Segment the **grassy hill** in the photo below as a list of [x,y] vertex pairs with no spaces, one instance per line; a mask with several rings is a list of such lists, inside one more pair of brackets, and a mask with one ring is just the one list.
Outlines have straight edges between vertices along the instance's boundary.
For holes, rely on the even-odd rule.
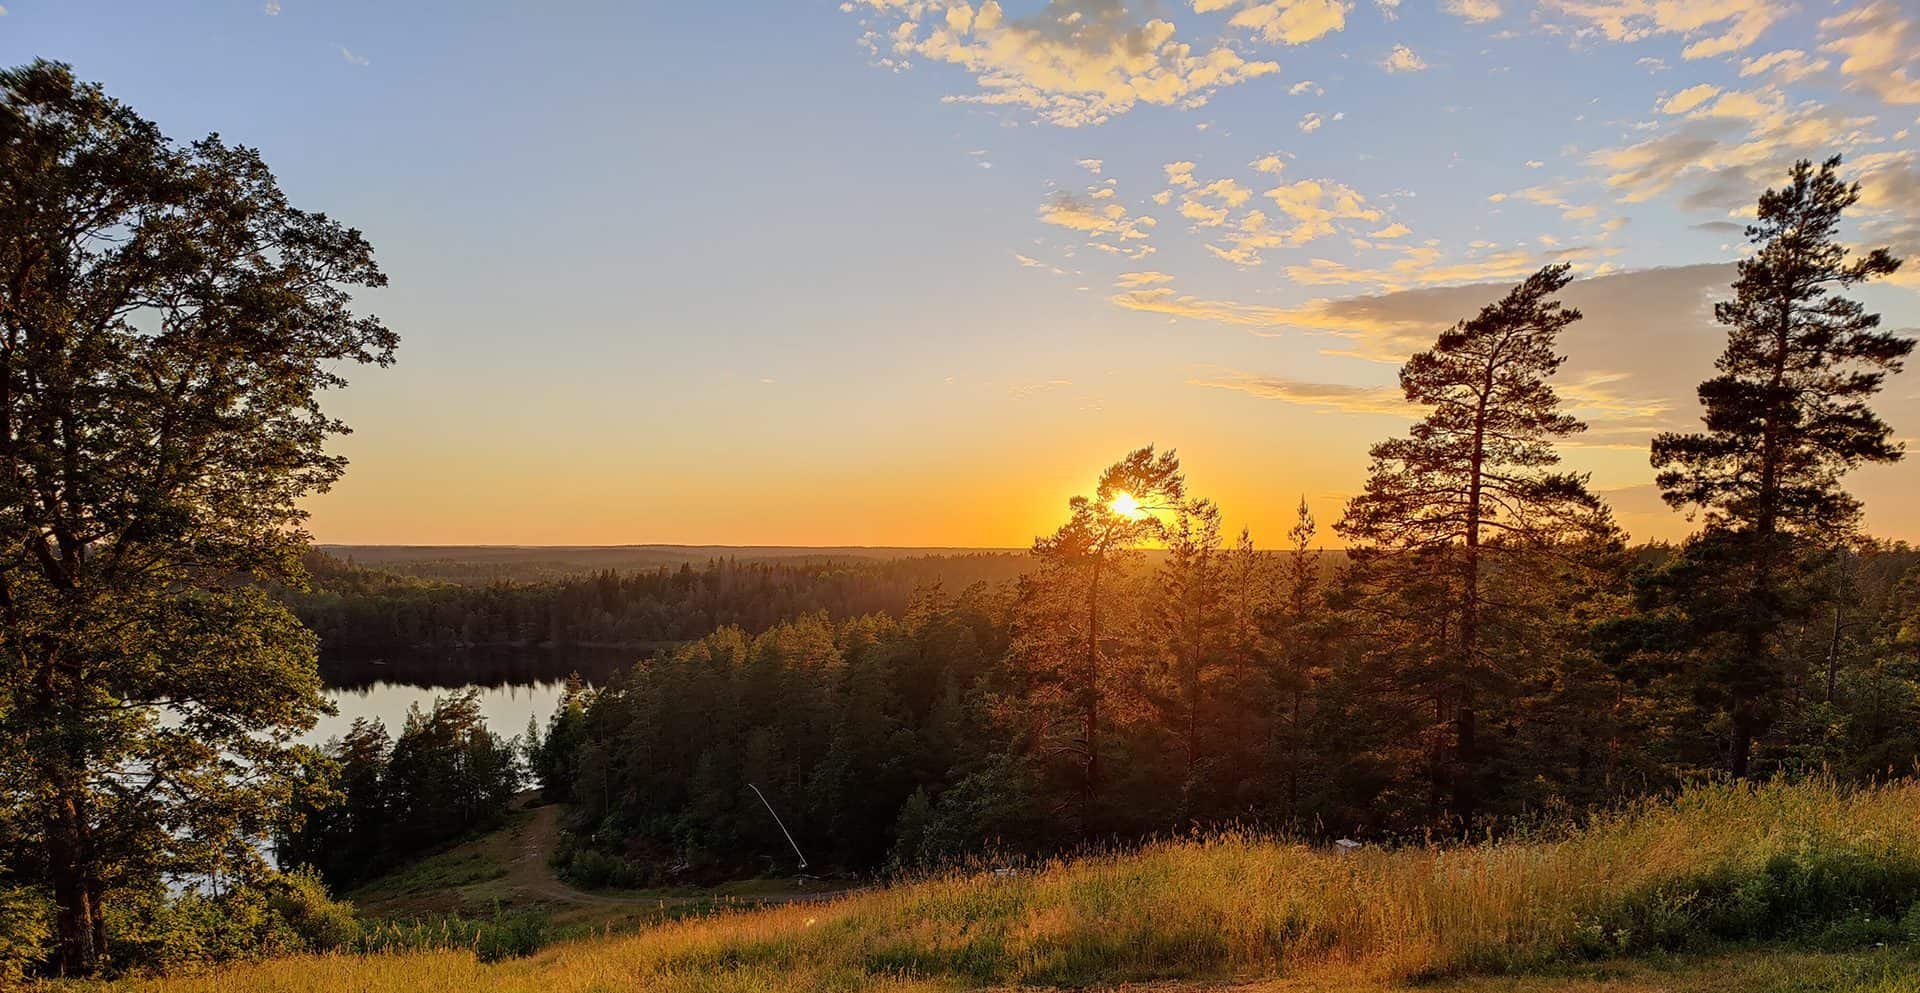
[[667,922],[637,933],[565,942],[521,959],[484,966],[462,951],[279,960],[201,976],[124,984],[116,989],[179,993],[223,991],[617,991],[933,991],[1020,986],[1081,986],[1174,981],[1196,990],[1250,982],[1271,990],[1392,990],[1415,984],[1453,990],[1920,991],[1920,843],[1920,783],[1906,782],[1853,793],[1825,785],[1699,788],[1665,804],[1641,806],[1575,830],[1475,845],[1369,849],[1347,854],[1237,834],[1155,845],[1135,853],[1052,863],[1025,871],[957,874],[819,902]]

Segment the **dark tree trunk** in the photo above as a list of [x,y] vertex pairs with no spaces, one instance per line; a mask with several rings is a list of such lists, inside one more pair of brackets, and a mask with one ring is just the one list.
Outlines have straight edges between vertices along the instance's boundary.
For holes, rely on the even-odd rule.
[[1736,694],[1732,715],[1731,742],[1729,764],[1731,775],[1739,781],[1749,778],[1752,743],[1754,734],[1753,721],[1743,694]]
[[87,833],[80,804],[70,796],[55,801],[45,827],[49,874],[56,907],[56,948],[54,962],[56,974],[69,977],[84,977],[96,972],[104,947],[103,910],[97,885],[90,870]]
[[1092,570],[1089,588],[1088,617],[1088,634],[1085,663],[1085,694],[1083,735],[1086,752],[1084,760],[1085,772],[1082,788],[1080,826],[1083,836],[1092,834],[1092,819],[1099,781],[1099,674],[1098,651],[1099,625],[1099,592],[1102,562],[1097,559]]

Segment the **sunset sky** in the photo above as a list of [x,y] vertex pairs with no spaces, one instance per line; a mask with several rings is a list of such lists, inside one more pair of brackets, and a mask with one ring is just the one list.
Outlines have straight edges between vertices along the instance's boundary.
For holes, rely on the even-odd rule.
[[[1914,0],[1004,0],[737,0],[519,3],[310,0],[180,3],[4,0],[0,60],[61,59],[183,140],[211,132],[260,148],[294,202],[364,229],[393,285],[361,300],[403,336],[397,367],[359,370],[330,406],[357,430],[337,447],[354,462],[344,483],[310,503],[319,540],[357,543],[1026,545],[1107,462],[1146,442],[1179,449],[1193,487],[1276,545],[1302,493],[1327,525],[1365,474],[1367,444],[1404,430],[1412,414],[1394,386],[1397,363],[1539,265],[1566,258],[1584,278],[1566,294],[1588,317],[1565,335],[1561,393],[1593,427],[1566,457],[1592,475],[1636,539],[1680,537],[1690,526],[1654,495],[1646,438],[1697,423],[1692,393],[1723,344],[1709,304],[1728,284],[1755,196],[1796,158],[1842,153],[1865,193],[1850,240],[1920,256],[1920,13]],[[1854,476],[1875,534],[1920,541],[1920,461]],[[1896,281],[1860,294],[1894,328],[1920,326],[1920,257]],[[1920,367],[1892,380],[1877,406],[1903,439],[1920,439]]]

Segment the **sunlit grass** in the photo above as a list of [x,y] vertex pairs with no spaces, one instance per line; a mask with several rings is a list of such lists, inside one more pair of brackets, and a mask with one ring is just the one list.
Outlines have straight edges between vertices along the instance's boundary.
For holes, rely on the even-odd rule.
[[1520,839],[1472,846],[1368,850],[1346,855],[1237,834],[1154,846],[1134,854],[1051,864],[1019,876],[957,875],[869,892],[824,904],[799,904],[666,924],[643,933],[563,944],[526,959],[483,966],[463,952],[283,960],[191,977],[125,984],[125,988],[180,993],[223,991],[517,991],[559,993],[645,989],[671,991],[942,990],[1001,985],[1327,977],[1361,988],[1468,973],[1522,972],[1621,954],[1710,948],[1726,941],[1786,940],[1819,946],[1855,947],[1904,936],[1920,914],[1920,785],[1906,783],[1854,792],[1819,783],[1750,789],[1728,786],[1697,789],[1668,804],[1642,806],[1556,839]]

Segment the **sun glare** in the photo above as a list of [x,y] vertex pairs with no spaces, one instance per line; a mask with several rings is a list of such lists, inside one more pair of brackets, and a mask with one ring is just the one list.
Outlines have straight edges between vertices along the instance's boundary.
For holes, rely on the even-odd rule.
[[1136,520],[1146,516],[1146,512],[1133,495],[1122,490],[1112,498],[1109,505],[1111,510],[1115,513],[1126,518]]

